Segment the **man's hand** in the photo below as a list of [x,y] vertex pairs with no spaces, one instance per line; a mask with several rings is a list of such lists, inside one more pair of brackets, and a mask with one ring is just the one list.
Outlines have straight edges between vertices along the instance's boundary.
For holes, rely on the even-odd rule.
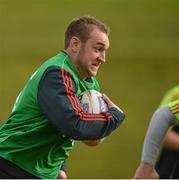
[[103,100],[104,99],[107,104],[108,108],[110,108],[114,107],[118,109],[119,111],[123,113],[123,111],[116,105],[111,101],[107,95],[103,94],[102,95]]
[[144,163],[142,162],[137,169],[133,178],[134,179],[159,179],[159,175],[158,174],[155,170],[154,167],[146,163]]
[[[102,94],[102,97],[106,103],[109,109],[110,108],[114,107],[117,108],[120,112],[124,112],[122,110],[109,99],[109,97],[104,94]],[[83,143],[88,146],[96,146],[100,144],[105,138],[101,138],[103,139],[93,140],[84,140]]]
[[61,170],[60,169],[57,179],[67,179],[67,176],[65,171]]
[[94,147],[95,146],[99,145],[101,143],[100,139],[98,140],[86,140],[82,141],[85,145]]

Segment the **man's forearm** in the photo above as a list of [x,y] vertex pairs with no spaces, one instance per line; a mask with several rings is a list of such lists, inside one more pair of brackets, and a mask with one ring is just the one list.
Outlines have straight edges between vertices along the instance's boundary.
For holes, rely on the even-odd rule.
[[144,162],[154,166],[156,161],[158,151],[161,144],[164,138],[169,127],[176,122],[176,118],[167,106],[157,110],[153,115],[144,141],[142,156],[142,162]]

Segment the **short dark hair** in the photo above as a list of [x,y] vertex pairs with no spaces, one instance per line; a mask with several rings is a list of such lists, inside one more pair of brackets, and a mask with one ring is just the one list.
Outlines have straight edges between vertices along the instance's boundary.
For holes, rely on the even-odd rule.
[[110,29],[107,25],[102,22],[98,20],[94,17],[90,16],[82,16],[82,17],[75,19],[72,20],[68,26],[65,32],[65,49],[68,48],[70,40],[74,36],[78,37],[82,42],[86,42],[89,38],[90,34],[94,29],[96,27],[100,29],[100,30],[108,35],[109,35],[110,31]]

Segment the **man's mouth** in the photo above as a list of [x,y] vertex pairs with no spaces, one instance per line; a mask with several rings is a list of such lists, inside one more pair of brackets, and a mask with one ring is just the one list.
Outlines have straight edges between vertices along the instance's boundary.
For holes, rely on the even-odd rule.
[[96,63],[92,64],[93,66],[98,67],[99,67],[100,64],[98,63],[94,64]]

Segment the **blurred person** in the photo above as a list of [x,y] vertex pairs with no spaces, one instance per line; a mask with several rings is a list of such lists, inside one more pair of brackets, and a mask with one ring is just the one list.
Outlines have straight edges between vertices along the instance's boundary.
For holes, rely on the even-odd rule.
[[[179,126],[175,125],[169,129],[166,135],[162,144],[162,148],[161,148],[159,157],[156,164],[156,169],[161,179],[179,179]],[[168,91],[161,102],[160,107],[162,107],[164,106],[171,101],[178,99],[179,99],[179,84]]]
[[92,114],[84,112],[80,105],[78,98],[85,90],[95,90],[100,91],[100,87],[95,77],[101,64],[105,63],[105,55],[106,51],[109,47],[109,28],[103,23],[93,17],[87,16],[83,16],[73,20],[68,26],[65,32],[65,48],[53,57],[43,63],[31,77],[17,98],[12,111],[7,121],[0,129],[0,178],[20,178],[27,179],[44,178],[51,179],[60,178],[64,179],[67,178],[65,167],[65,161],[69,155],[69,151],[73,148],[74,140],[78,140],[82,141],[87,140],[95,141],[103,138],[107,136],[121,124],[125,117],[124,113],[103,93],[103,97],[109,108],[107,112],[99,114]]
[[[172,178],[179,178],[178,174],[179,170],[179,155],[177,151],[179,147],[178,138],[179,138],[178,134],[179,118],[179,86],[176,87],[168,92],[161,103],[160,107],[154,113],[151,119],[144,141],[141,162],[135,173],[134,178],[137,179],[150,179],[167,178],[165,179]],[[155,166],[159,149],[163,141],[163,147],[155,169]]]

